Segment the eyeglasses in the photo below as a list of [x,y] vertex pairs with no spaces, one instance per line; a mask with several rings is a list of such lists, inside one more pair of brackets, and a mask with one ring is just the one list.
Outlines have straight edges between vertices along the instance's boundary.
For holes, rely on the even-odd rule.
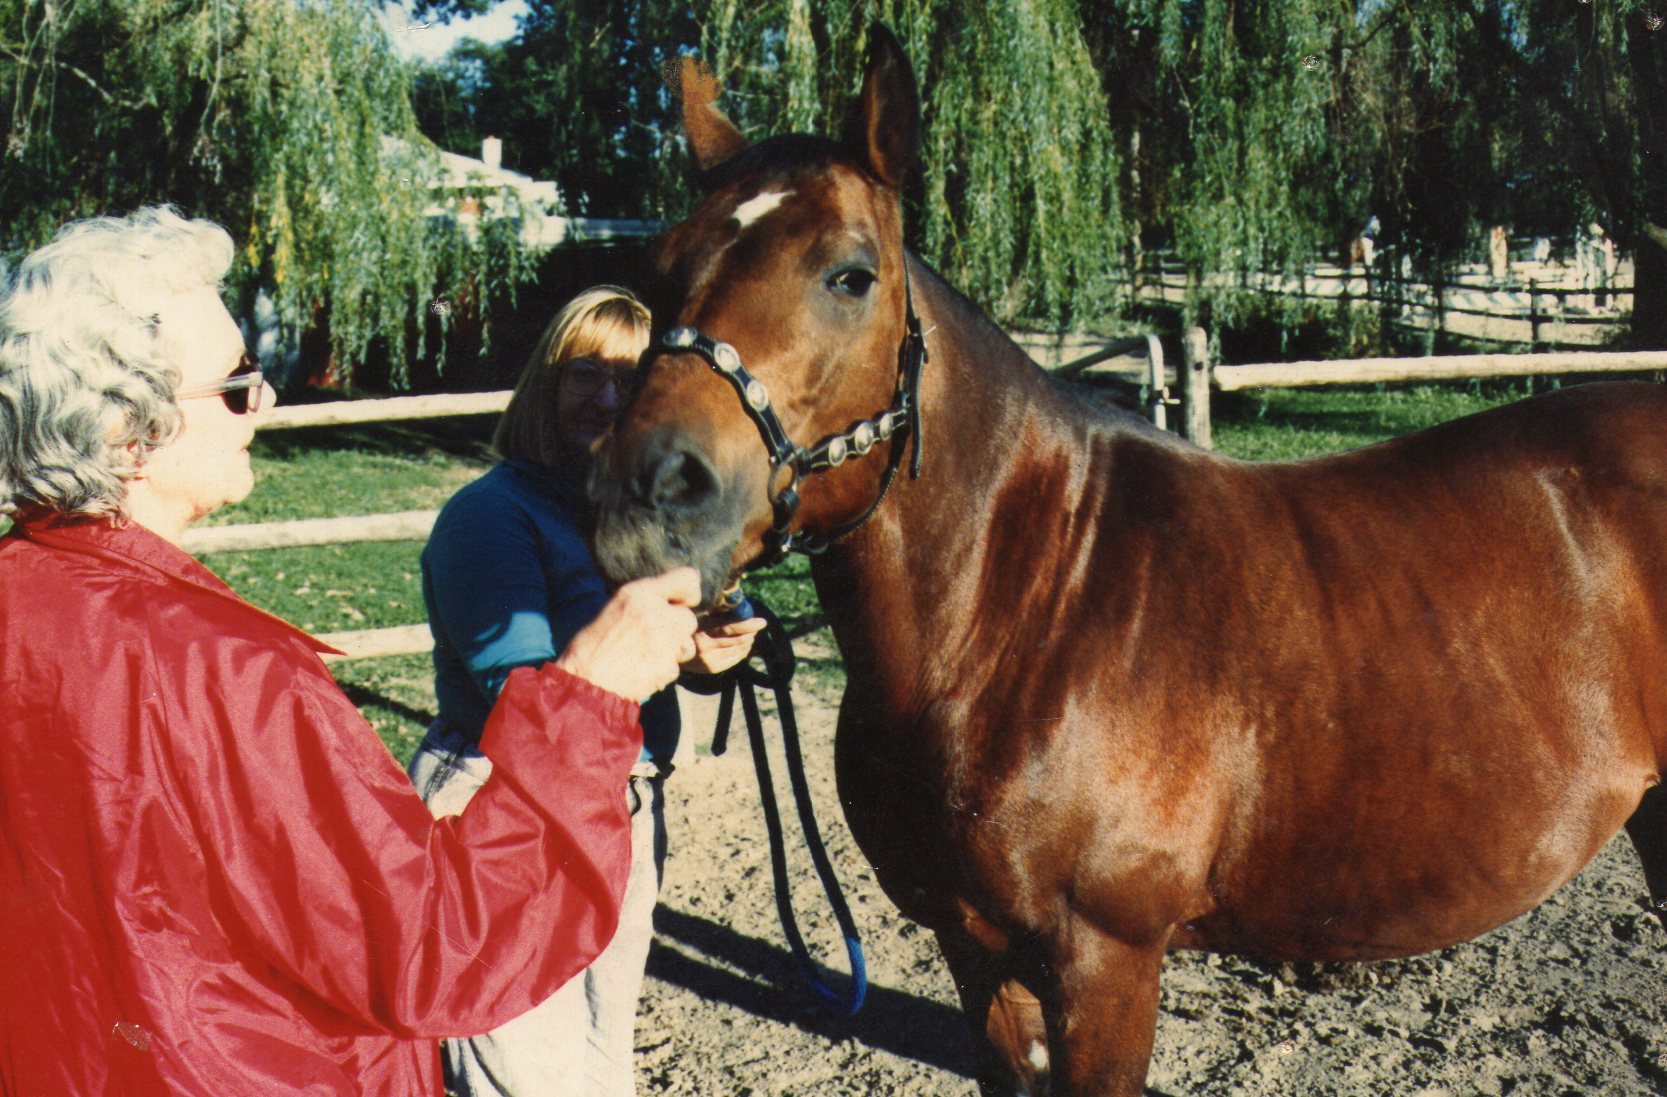
[[219,395],[232,414],[242,415],[258,411],[265,380],[257,364],[246,352],[232,372],[220,380],[203,385],[177,391],[175,395],[176,400],[181,400]]
[[616,366],[611,366],[587,357],[579,357],[570,360],[563,366],[562,383],[573,395],[583,398],[591,397],[601,392],[608,382],[612,381],[621,397],[629,395],[634,385],[636,372],[635,363]]

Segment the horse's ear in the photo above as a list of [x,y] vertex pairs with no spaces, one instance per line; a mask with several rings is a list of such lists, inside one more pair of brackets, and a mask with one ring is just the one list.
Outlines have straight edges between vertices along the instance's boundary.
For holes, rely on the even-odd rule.
[[704,173],[743,150],[748,144],[737,128],[717,106],[716,102],[722,91],[721,85],[709,66],[703,61],[689,56],[679,58],[673,89],[682,101],[683,121],[686,138],[698,169]]
[[901,45],[891,30],[877,21],[870,28],[870,58],[862,88],[855,143],[876,176],[893,188],[900,189],[904,179],[915,163],[920,142],[921,108],[913,71]]

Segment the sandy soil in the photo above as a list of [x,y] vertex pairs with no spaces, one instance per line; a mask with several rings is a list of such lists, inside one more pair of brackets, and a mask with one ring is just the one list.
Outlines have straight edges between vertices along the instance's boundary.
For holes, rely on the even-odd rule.
[[[1667,936],[1647,909],[1641,874],[1624,838],[1618,838],[1578,878],[1533,913],[1470,944],[1407,962],[1303,969],[1258,966],[1240,959],[1177,954],[1167,967],[1149,1095],[1351,1097],[1500,1095],[1570,1097],[1667,1095]],[[792,965],[775,912],[764,829],[750,757],[739,717],[728,754],[712,758],[690,749],[669,785],[672,848],[637,1039],[640,1094],[755,1095],[975,1094],[970,1049],[950,979],[929,933],[901,918],[881,893],[843,825],[833,787],[831,746],[836,699],[799,688],[796,697],[819,820],[863,935],[871,981],[868,1003],[854,1019],[817,1012]],[[801,844],[791,848],[798,910],[817,953],[843,973],[846,959]],[[691,706],[685,738],[704,746],[710,740],[711,710]]]

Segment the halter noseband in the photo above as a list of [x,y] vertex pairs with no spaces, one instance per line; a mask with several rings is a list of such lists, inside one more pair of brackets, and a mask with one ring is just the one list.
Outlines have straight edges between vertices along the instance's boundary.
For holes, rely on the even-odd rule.
[[[641,362],[645,370],[660,354],[692,352],[701,356],[713,371],[730,383],[760,434],[768,454],[770,473],[767,489],[775,522],[766,537],[766,554],[757,566],[769,566],[785,558],[790,552],[819,553],[863,524],[873,515],[890,490],[909,438],[915,439],[910,478],[919,477],[922,441],[918,396],[920,372],[929,357],[905,272],[905,334],[898,352],[898,377],[894,399],[888,408],[840,433],[829,435],[808,448],[794,444],[780,422],[764,384],[747,370],[735,348],[688,326],[673,328],[644,352]],[[862,514],[827,534],[793,533],[789,529],[800,504],[798,485],[807,474],[838,467],[850,456],[866,456],[881,441],[893,442],[880,491]],[[786,470],[792,473],[791,482],[776,491],[777,478]]]

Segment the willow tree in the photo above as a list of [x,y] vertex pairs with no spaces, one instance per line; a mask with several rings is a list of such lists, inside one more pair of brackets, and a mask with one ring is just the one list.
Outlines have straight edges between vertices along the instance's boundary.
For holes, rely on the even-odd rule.
[[407,99],[409,78],[377,20],[380,4],[367,0],[322,4],[301,0],[0,0],[0,84],[8,99],[0,177],[0,249],[14,256],[38,245],[64,220],[164,201],[226,225],[240,245],[231,288],[245,298],[256,285],[271,293],[282,325],[293,334],[322,323],[347,370],[378,343],[395,363],[395,381],[412,350],[423,347],[435,319],[443,332],[450,313],[426,308],[439,296],[472,302],[524,276],[530,267],[507,221],[471,233],[431,213],[439,159],[416,129]]
[[1250,287],[1250,275],[1272,269],[1294,274],[1379,218],[1380,267],[1434,276],[1477,256],[1489,226],[1508,225],[1518,234],[1571,238],[1596,219],[1638,254],[1635,337],[1646,345],[1667,346],[1667,250],[1646,248],[1647,224],[1667,226],[1667,35],[1653,0],[1465,0],[1441,5],[1359,0],[1292,0],[1278,5],[1229,0],[1083,0],[1084,34],[1101,73],[1120,143],[1139,152],[1127,177],[1130,207],[1147,232],[1174,246],[1194,276],[1193,308],[1227,321],[1265,303]]
[[[496,50],[472,50],[466,80],[456,67],[429,73],[424,113],[434,127],[454,128],[467,142],[484,133],[515,135],[505,154],[519,169],[556,179],[580,210],[599,215],[674,218],[688,203],[688,167],[678,139],[676,105],[660,74],[682,52],[696,50],[711,63],[725,88],[724,107],[751,137],[787,132],[837,133],[860,82],[870,21],[883,18],[899,32],[920,76],[925,127],[924,172],[910,197],[912,243],[950,279],[1005,320],[1036,319],[1054,323],[1104,317],[1128,302],[1121,276],[1131,242],[1118,199],[1120,163],[1112,143],[1107,107],[1070,0],[1036,0],[1026,5],[965,4],[957,0],[887,0],[862,5],[843,0],[530,0],[516,37]],[[470,126],[457,127],[457,96],[467,96]]]
[[[1253,278],[1270,271],[1296,275],[1361,229],[1381,203],[1373,181],[1382,133],[1375,118],[1377,78],[1394,67],[1382,65],[1381,26],[1353,5],[1326,0],[1295,0],[1275,5],[1223,0],[1131,0],[1116,4],[1082,3],[1084,35],[1110,105],[1112,131],[1130,166],[1123,177],[1124,199],[1142,239],[1174,250],[1189,272],[1188,309],[1224,325],[1269,305]],[[1399,8],[1376,3],[1372,6],[1388,15]]]

